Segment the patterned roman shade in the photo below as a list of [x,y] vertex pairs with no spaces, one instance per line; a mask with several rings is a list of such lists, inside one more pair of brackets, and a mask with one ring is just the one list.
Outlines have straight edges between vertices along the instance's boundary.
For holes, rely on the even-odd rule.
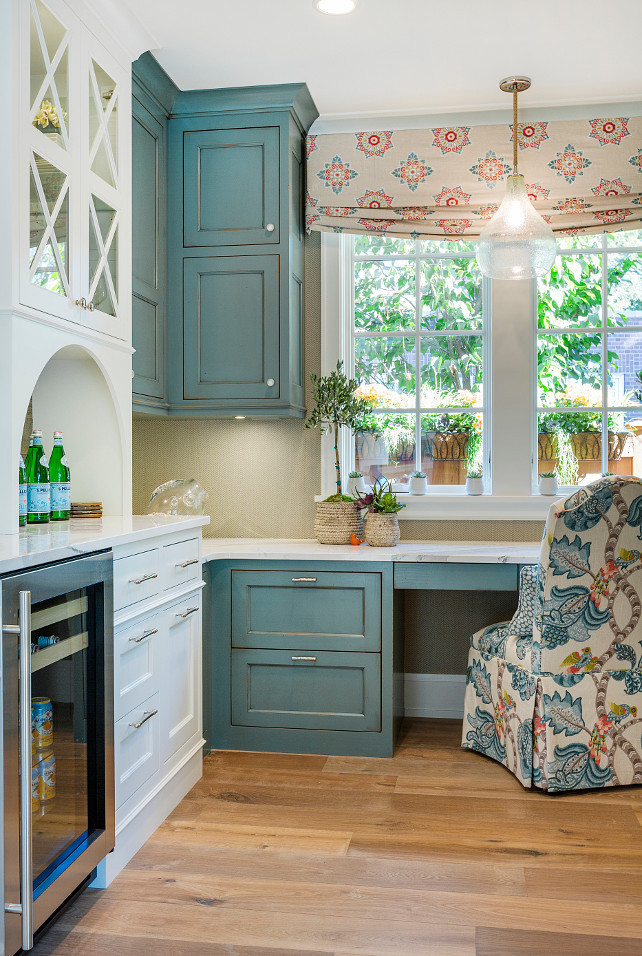
[[[512,125],[462,126],[409,130],[308,135],[306,218],[308,230],[375,233],[416,238],[476,237],[504,197],[506,175],[512,171]],[[572,234],[639,228],[642,218],[642,117],[619,117],[518,124],[519,167],[536,208],[557,233]]]

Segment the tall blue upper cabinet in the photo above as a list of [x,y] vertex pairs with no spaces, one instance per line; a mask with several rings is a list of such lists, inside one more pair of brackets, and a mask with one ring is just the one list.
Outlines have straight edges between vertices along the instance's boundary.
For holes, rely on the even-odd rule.
[[[145,410],[177,416],[302,416],[305,410],[303,397],[304,169],[304,136],[318,114],[305,84],[290,84],[277,86],[181,92],[174,101],[168,123],[167,387],[161,404],[148,403]],[[142,350],[149,357],[152,337],[148,333]],[[146,357],[145,364],[151,374],[154,362]]]
[[167,185],[167,126],[173,103],[179,91],[150,53],[145,53],[133,64],[132,85],[132,267],[132,343],[135,350],[133,357],[133,410],[168,414],[166,371],[167,215],[166,189]]

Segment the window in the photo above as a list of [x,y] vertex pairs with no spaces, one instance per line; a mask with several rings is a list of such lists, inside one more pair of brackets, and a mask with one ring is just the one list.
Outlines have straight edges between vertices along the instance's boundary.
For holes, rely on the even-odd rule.
[[[536,518],[545,516],[551,501],[536,494],[538,473],[557,470],[561,486],[589,482],[605,471],[642,474],[642,404],[636,392],[642,389],[637,373],[642,371],[642,230],[565,238],[551,274],[539,282],[483,282],[475,265],[474,244],[461,241],[426,242],[375,236],[323,235],[323,364],[327,370],[341,357],[378,405],[353,440],[344,434],[341,452],[345,473],[355,466],[370,477],[388,476],[402,492],[412,471],[419,468],[429,476],[430,494],[427,499],[410,500],[401,517],[435,517],[435,496],[439,501],[439,518]],[[462,489],[467,467],[484,469],[484,497],[466,499]],[[323,491],[328,495],[333,488],[328,465]]]
[[355,375],[362,384],[359,393],[372,398],[377,406],[355,436],[354,465],[369,481],[381,476],[404,484],[415,469],[424,471],[432,486],[464,484],[467,468],[482,468],[484,407],[483,402],[484,332],[482,282],[471,243],[427,242],[356,235],[352,244],[352,267],[354,304],[351,331]]
[[642,449],[639,436],[642,431],[642,409],[640,402],[642,366],[642,231],[566,238],[560,245],[559,254],[550,275],[540,281],[538,300],[538,472],[556,470],[563,485],[587,484],[605,472],[642,475]]

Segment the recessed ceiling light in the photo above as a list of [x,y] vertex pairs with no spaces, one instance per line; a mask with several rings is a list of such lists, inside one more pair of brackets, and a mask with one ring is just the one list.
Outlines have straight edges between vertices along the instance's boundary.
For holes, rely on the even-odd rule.
[[314,0],[313,5],[319,12],[330,15],[344,15],[353,12],[357,5],[357,0]]

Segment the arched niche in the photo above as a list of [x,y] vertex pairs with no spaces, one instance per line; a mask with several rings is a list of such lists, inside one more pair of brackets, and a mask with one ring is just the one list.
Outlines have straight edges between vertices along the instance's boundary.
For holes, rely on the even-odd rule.
[[128,513],[129,505],[125,509],[123,475],[124,471],[125,423],[121,422],[108,380],[98,361],[83,346],[71,345],[58,350],[44,366],[34,387],[31,399],[33,427],[43,431],[45,452],[49,455],[53,442],[53,431],[63,431],[65,451],[69,460],[73,501],[101,501],[105,515],[117,515]]

